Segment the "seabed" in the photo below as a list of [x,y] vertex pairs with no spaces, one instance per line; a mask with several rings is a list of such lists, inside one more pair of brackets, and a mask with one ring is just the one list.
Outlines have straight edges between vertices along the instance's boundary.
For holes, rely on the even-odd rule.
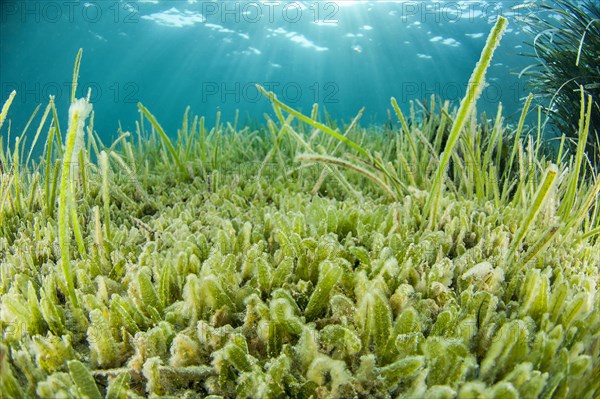
[[[504,126],[501,105],[494,120],[477,122],[475,104],[484,84],[485,72],[507,22],[501,17],[490,35],[460,107],[455,111],[433,99],[425,109],[412,104],[410,118],[406,118],[393,98],[391,103],[399,122],[396,129],[360,128],[360,115],[340,129],[320,123],[317,105],[308,116],[280,102],[272,93],[259,89],[273,105],[274,115],[258,130],[219,121],[210,129],[187,109],[176,139],[172,141],[143,103],[135,133],[123,132],[111,146],[104,145],[93,129],[94,113],[88,100],[75,98],[81,51],[75,63],[73,91],[67,130],[61,130],[52,98],[46,108],[31,146],[23,138],[1,141],[2,178],[0,188],[0,396],[10,398],[206,398],[597,398],[600,393],[600,296],[598,289],[600,258],[600,180],[587,165],[584,152],[590,121],[591,99],[581,96],[580,142],[572,154],[562,144],[558,154],[546,155],[541,145],[541,123],[530,131],[523,125],[533,97],[526,99],[518,126]],[[32,161],[31,150],[46,131],[44,156]],[[1,110],[0,129],[6,118],[14,92]]]

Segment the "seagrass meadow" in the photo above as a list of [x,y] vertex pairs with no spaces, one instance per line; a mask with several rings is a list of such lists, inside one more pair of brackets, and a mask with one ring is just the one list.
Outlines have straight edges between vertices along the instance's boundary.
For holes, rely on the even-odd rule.
[[[318,106],[305,115],[259,87],[274,109],[262,128],[253,129],[219,121],[212,127],[186,109],[177,137],[169,136],[149,109],[139,103],[140,117],[134,133],[121,131],[115,142],[106,146],[95,132],[93,105],[75,96],[82,51],[76,58],[68,126],[60,126],[53,98],[31,126],[38,126],[29,145],[24,133],[11,139],[7,115],[16,92],[7,99],[0,113],[2,178],[0,188],[0,397],[7,398],[173,398],[597,398],[600,393],[600,295],[598,291],[600,259],[600,180],[585,153],[592,101],[581,90],[578,126],[576,151],[562,145],[554,152],[545,149],[540,122],[532,128],[524,123],[528,112],[542,120],[542,109],[530,109],[532,95],[525,100],[518,125],[504,124],[501,104],[494,119],[478,118],[475,104],[485,82],[485,73],[507,23],[501,17],[491,32],[459,108],[432,98],[430,104],[413,103],[406,117],[394,98],[390,101],[398,121],[397,127],[360,126],[361,111],[349,124],[322,124]],[[45,138],[44,153],[38,160],[31,156],[34,145]]]

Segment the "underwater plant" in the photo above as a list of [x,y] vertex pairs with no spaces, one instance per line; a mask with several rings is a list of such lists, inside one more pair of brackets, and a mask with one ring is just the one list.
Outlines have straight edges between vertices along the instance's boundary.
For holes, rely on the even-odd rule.
[[600,5],[597,0],[554,0],[549,2],[532,2],[519,7],[530,9],[525,20],[525,25],[532,34],[531,51],[527,56],[534,58],[534,64],[524,69],[521,74],[528,78],[528,86],[537,96],[538,101],[542,102],[549,116],[558,129],[559,136],[564,134],[572,143],[573,149],[581,139],[580,134],[580,95],[590,95],[592,99],[592,109],[589,134],[585,148],[588,161],[597,169],[600,165]]
[[[275,113],[258,131],[217,120],[213,128],[186,109],[176,140],[172,141],[152,114],[142,104],[135,134],[124,132],[108,147],[93,130],[94,113],[86,100],[72,100],[65,148],[52,98],[37,131],[48,130],[44,154],[37,163],[24,156],[26,135],[19,135],[12,148],[1,140],[0,238],[0,393],[8,398],[289,398],[596,398],[600,392],[600,239],[600,178],[583,172],[583,141],[572,156],[547,157],[534,139],[512,141],[505,158],[506,136],[521,135],[503,124],[501,105],[492,126],[476,120],[475,100],[493,51],[507,22],[501,18],[493,29],[472,78],[473,86],[457,113],[432,101],[424,118],[405,118],[394,99],[392,103],[402,128],[383,138],[358,124],[362,111],[342,131],[319,121],[317,104],[307,116],[267,94]],[[588,134],[593,103],[590,96],[580,96],[582,134]],[[11,95],[0,113],[0,126],[15,95]],[[522,122],[532,98],[524,106]]]

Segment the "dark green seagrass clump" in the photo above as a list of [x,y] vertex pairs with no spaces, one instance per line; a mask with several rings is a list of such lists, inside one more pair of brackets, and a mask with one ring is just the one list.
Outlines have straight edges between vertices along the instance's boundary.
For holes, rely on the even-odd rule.
[[591,96],[591,116],[589,134],[585,148],[587,157],[597,170],[600,166],[600,3],[596,0],[555,0],[538,3],[531,3],[523,7],[527,9],[527,16],[524,20],[532,35],[531,45],[532,53],[526,54],[534,59],[534,64],[524,70],[523,74],[529,79],[529,87],[538,97],[538,101],[542,101],[551,119],[558,129],[559,136],[563,134],[570,140],[574,147],[581,138],[580,131],[580,124],[582,120],[580,116],[582,96]]

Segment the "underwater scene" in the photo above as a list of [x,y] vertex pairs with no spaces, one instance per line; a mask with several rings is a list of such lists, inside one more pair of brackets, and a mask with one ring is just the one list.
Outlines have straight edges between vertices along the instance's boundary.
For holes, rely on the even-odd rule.
[[364,398],[433,399],[599,398],[600,390],[600,8],[599,0],[423,1],[83,0],[3,0],[0,9],[0,398],[130,399],[145,398]]

